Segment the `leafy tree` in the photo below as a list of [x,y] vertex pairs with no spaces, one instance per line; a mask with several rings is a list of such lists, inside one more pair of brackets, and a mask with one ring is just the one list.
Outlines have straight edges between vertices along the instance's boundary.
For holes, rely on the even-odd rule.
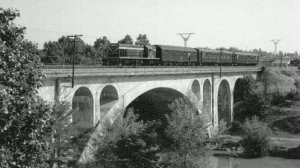
[[150,45],[149,41],[145,33],[144,35],[140,34],[139,34],[138,38],[137,36],[137,41],[134,43],[137,45]]
[[41,66],[39,58],[37,54],[37,46],[23,39],[25,28],[16,26],[13,22],[14,19],[19,16],[19,12],[17,10],[0,8],[0,18],[1,22],[0,31],[0,51],[1,55],[0,60],[0,79],[2,87],[0,94],[0,167],[25,167],[43,167],[47,166],[46,160],[48,159],[50,150],[47,137],[51,134],[51,126],[53,121],[52,112],[49,105],[40,98],[37,94],[37,90],[41,85],[41,80],[43,76],[40,69]]
[[229,47],[228,49],[229,51],[238,52],[243,52],[243,50],[239,49],[236,47]]
[[251,120],[247,119],[243,126],[245,132],[243,135],[242,143],[241,143],[244,149],[244,152],[247,157],[252,157],[250,158],[256,157],[260,157],[265,156],[268,154],[268,150],[270,145],[270,141],[269,137],[271,133],[270,129],[268,128],[266,124],[263,123],[258,120],[258,117],[254,116]]
[[299,67],[300,65],[300,59],[299,58],[291,60],[290,64],[294,66],[295,66]]
[[244,76],[243,78],[239,79],[239,82],[235,85],[234,94],[234,103],[237,103],[244,100],[245,99],[250,96],[251,93],[253,93],[253,89],[255,82],[255,81],[252,77],[248,76]]
[[75,64],[87,64],[94,63],[95,57],[95,51],[93,47],[87,44],[85,44],[83,40],[79,39],[76,40],[76,48],[74,48],[74,43],[73,39],[70,38],[65,36],[62,36],[62,37],[57,40],[59,41],[50,41],[45,43],[43,51],[44,51],[44,57],[41,59],[47,64],[53,63],[56,64],[61,64],[59,63],[66,64],[72,64],[74,51],[76,53],[74,59]]
[[208,156],[210,152],[209,142],[209,138],[207,133],[208,125],[208,114],[198,112],[196,107],[192,103],[191,104],[187,98],[180,98],[176,100],[169,106],[173,113],[167,116],[168,122],[168,126],[166,132],[172,139],[174,143],[173,147],[175,154],[174,158],[171,162],[172,167],[194,167],[205,166],[197,164],[199,158]]
[[60,43],[53,41],[49,41],[44,44],[44,56],[41,58],[42,62],[49,64],[63,64],[65,62],[64,58],[65,58],[62,46],[61,47]]
[[130,35],[126,35],[124,38],[118,41],[119,44],[133,44],[133,41]]
[[115,168],[121,167],[124,168],[151,168],[158,167],[158,160],[159,158],[157,154],[159,150],[155,142],[156,138],[156,135],[153,130],[153,123],[145,123],[142,121],[138,121],[138,116],[134,114],[132,110],[127,112],[126,116],[120,115],[117,118],[112,124],[106,123],[103,129],[102,136],[99,137],[97,145],[98,149],[96,153],[95,159],[95,163],[92,165],[88,165],[88,167],[92,167]]
[[110,49],[109,47],[110,43],[110,42],[106,36],[103,36],[101,39],[101,37],[97,39],[94,43],[94,46],[93,46],[96,52],[96,57],[98,58],[102,58],[107,57],[108,53]]
[[70,109],[70,103],[66,102],[57,102],[53,107],[54,116],[55,120],[52,127],[53,131],[49,141],[52,148],[51,156],[48,162],[50,163],[50,167],[57,165],[58,167],[63,166],[69,166],[73,167],[76,166],[78,160],[86,143],[90,136],[90,134],[94,129],[89,129],[82,131],[78,131],[76,125],[78,121],[71,121],[74,111]]

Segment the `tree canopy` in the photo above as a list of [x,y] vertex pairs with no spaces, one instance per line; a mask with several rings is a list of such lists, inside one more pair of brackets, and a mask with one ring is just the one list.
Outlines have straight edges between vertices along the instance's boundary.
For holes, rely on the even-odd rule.
[[133,41],[130,35],[127,34],[124,38],[118,41],[119,44],[133,44]]
[[137,45],[150,45],[149,41],[145,33],[144,35],[140,34],[139,34],[138,38],[137,36],[137,41],[134,43]]
[[19,16],[19,12],[17,10],[0,8],[0,18],[1,22],[0,31],[0,50],[1,54],[0,61],[0,80],[2,86],[0,92],[0,167],[6,168],[7,167],[44,167],[49,154],[48,141],[48,137],[51,132],[52,112],[49,105],[40,98],[37,94],[37,90],[41,85],[41,80],[43,76],[40,69],[41,65],[36,44],[28,41],[24,40],[24,32],[25,28],[16,26],[13,22],[15,18]]
[[94,46],[93,46],[96,52],[96,57],[101,58],[107,57],[107,56],[109,49],[110,42],[106,36],[101,37],[103,38],[99,37],[94,43]]
[[47,64],[72,64],[73,55],[75,52],[75,55],[74,60],[75,64],[88,64],[95,63],[95,52],[94,48],[90,45],[87,44],[86,45],[84,41],[80,39],[76,39],[75,45],[75,49],[74,47],[74,43],[73,39],[70,38],[65,36],[63,36],[58,39],[58,41],[50,41],[45,43],[43,51],[44,51],[44,56],[42,57],[42,61]]

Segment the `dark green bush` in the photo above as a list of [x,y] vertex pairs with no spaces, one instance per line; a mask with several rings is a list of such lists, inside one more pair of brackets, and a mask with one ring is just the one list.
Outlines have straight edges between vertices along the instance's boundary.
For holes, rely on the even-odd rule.
[[269,146],[270,146],[269,142],[270,130],[265,123],[260,122],[256,116],[251,119],[252,120],[247,119],[244,124],[243,127],[245,131],[242,137],[243,138],[241,143],[243,148],[244,148],[244,153],[246,157],[252,158],[265,156],[268,154]]
[[297,91],[295,90],[291,90],[291,92],[290,92],[286,95],[286,99],[289,100],[295,100],[299,99],[299,93],[297,89]]
[[169,107],[173,112],[165,117],[167,117],[168,125],[166,130],[166,134],[171,138],[173,143],[172,146],[173,146],[172,150],[173,154],[171,160],[164,162],[168,165],[172,167],[178,167],[183,168],[188,167],[190,168],[203,166],[207,160],[200,161],[200,158],[204,158],[209,156],[211,149],[208,142],[210,140],[207,131],[208,127],[209,115],[203,112],[200,114],[194,104],[190,103],[190,100],[186,98],[179,98],[174,101]]
[[157,136],[154,130],[153,123],[145,123],[142,121],[137,121],[138,117],[130,110],[123,119],[123,115],[119,115],[119,116],[112,124],[108,123],[104,126],[103,131],[103,135],[99,136],[98,143],[95,144],[98,149],[95,156],[95,162],[86,167],[109,168],[149,168],[153,168],[158,166],[158,161],[159,157],[158,155],[159,149],[156,142]]
[[231,135],[243,135],[245,132],[243,126],[240,122],[236,121],[233,121],[230,125],[228,129],[228,133]]
[[234,110],[234,120],[238,121],[242,123],[248,118],[255,116],[259,117],[261,119],[266,118],[269,112],[270,102],[270,97],[265,95],[255,94],[257,93],[252,93],[247,97],[245,97],[244,101],[238,104],[238,105]]
[[271,105],[282,106],[283,106],[287,105],[286,100],[285,102],[286,97],[280,93],[278,92],[274,92],[276,93],[271,94]]

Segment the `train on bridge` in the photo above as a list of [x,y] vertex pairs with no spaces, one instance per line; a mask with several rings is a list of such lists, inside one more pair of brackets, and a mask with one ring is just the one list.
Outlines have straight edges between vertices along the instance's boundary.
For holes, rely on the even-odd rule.
[[217,50],[198,48],[180,47],[176,46],[160,45],[140,45],[120,44],[114,43],[110,45],[110,49],[106,58],[103,58],[103,65],[133,66],[190,66],[213,65],[219,65],[242,66],[254,66],[258,64],[259,60],[258,55],[254,53],[242,52],[237,52],[229,51],[221,49]]

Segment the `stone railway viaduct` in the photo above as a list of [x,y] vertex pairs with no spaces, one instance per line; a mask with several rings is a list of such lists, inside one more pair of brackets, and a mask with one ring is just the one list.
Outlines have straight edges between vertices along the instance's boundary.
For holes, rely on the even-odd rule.
[[[46,75],[43,86],[39,90],[39,95],[50,102],[63,101],[71,102],[73,111],[72,120],[76,122],[79,129],[94,128],[95,130],[89,139],[79,159],[79,163],[86,163],[92,160],[96,150],[93,145],[95,139],[101,132],[101,127],[104,120],[109,120],[113,122],[115,117],[119,114],[120,111],[130,105],[142,96],[151,98],[163,104],[170,104],[174,99],[184,96],[182,95],[190,96],[195,104],[199,111],[204,111],[211,114],[211,126],[217,126],[222,119],[229,124],[233,119],[233,112],[234,92],[239,92],[235,88],[239,83],[239,79],[246,75],[252,75],[255,79],[260,69],[259,67],[216,67],[212,66],[208,67],[203,66],[201,67],[154,67],[118,68],[114,67],[100,68],[75,68],[75,84],[73,89],[71,83],[72,69],[68,68],[52,69],[42,69]],[[152,117],[157,115],[151,113]]]
[[106,68],[75,68],[75,84],[72,89],[71,84],[72,68],[48,69],[43,69],[46,76],[43,82],[45,84],[39,90],[39,95],[49,102],[62,101],[69,101],[72,105],[72,109],[76,111],[73,115],[74,120],[79,121],[79,126],[84,128],[96,126],[98,123],[107,119],[113,121],[120,110],[124,109],[132,102],[142,95],[150,95],[155,97],[160,101],[169,103],[173,100],[184,95],[188,95],[194,98],[196,104],[199,110],[209,112],[211,115],[212,126],[217,126],[222,119],[228,123],[233,120],[233,107],[235,87],[239,83],[239,79],[246,75],[250,75],[256,77],[260,67],[248,67],[226,66],[221,67],[209,66],[204,66],[200,67],[163,67],[155,68],[151,67],[123,68],[110,67]]

